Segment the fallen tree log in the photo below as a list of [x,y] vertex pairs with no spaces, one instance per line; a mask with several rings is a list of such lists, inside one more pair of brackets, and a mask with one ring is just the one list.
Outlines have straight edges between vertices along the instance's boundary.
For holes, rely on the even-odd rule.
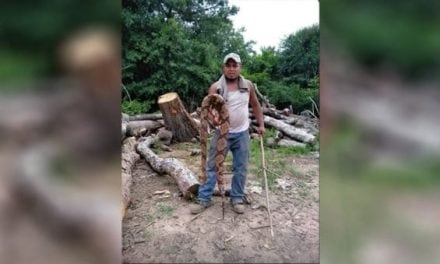
[[[111,194],[93,187],[84,186],[78,184],[85,175],[70,174],[69,181],[61,176],[66,175],[53,169],[53,164],[63,156],[63,151],[55,144],[43,143],[29,148],[18,156],[17,164],[21,164],[1,182],[7,184],[7,198],[14,202],[9,210],[10,216],[20,217],[8,219],[8,224],[13,224],[13,221],[19,219],[29,225],[27,231],[32,233],[37,231],[40,236],[45,238],[41,243],[56,247],[54,252],[70,252],[73,246],[77,252],[82,252],[93,259],[95,263],[114,263],[118,258],[118,254],[111,252],[117,252],[120,247],[119,241],[120,235],[120,212],[116,201]],[[58,263],[40,259],[37,263]],[[26,242],[27,247],[34,244]],[[85,259],[78,259],[79,263]]]
[[312,143],[315,141],[316,137],[313,135],[306,132],[306,130],[302,129],[296,128],[285,123],[284,122],[268,116],[264,115],[264,121],[265,125],[276,128],[277,130],[281,131],[285,135],[293,139],[306,143]]
[[172,136],[173,136],[171,131],[168,130],[164,127],[163,127],[159,129],[156,136],[159,141],[163,144],[165,145],[169,145],[171,144]]
[[198,136],[198,127],[192,118],[185,109],[177,93],[167,93],[159,97],[158,102],[159,107],[164,119],[166,128],[170,130],[173,134],[173,139],[179,142],[184,142],[189,141],[194,137]]
[[140,159],[139,155],[136,151],[136,141],[135,137],[131,137],[124,140],[122,147],[121,162],[122,171],[121,176],[121,182],[122,204],[122,218],[124,217],[126,208],[127,208],[130,202],[130,191],[132,184],[132,170],[136,161]]
[[122,122],[121,127],[121,140],[124,140],[126,138],[127,132],[128,122]]
[[286,117],[279,112],[274,108],[272,108],[262,107],[263,114],[273,117],[277,119],[285,119]]
[[127,134],[128,136],[132,136],[139,137],[145,135],[146,132],[150,130],[152,131],[161,127],[162,127],[162,123],[161,125],[160,122],[148,120],[144,120],[142,121],[130,121],[127,126]]
[[147,114],[142,114],[131,116],[129,116],[129,121],[149,120],[155,121],[159,120],[163,118],[162,113],[151,113]]
[[282,139],[277,142],[277,145],[281,146],[292,147],[298,147],[305,148],[307,144],[293,140],[286,139]]
[[137,146],[137,150],[144,159],[149,163],[153,170],[161,174],[167,174],[171,176],[175,179],[180,190],[185,198],[189,199],[196,195],[197,195],[199,185],[198,177],[180,161],[174,158],[160,158],[150,149],[150,145],[156,141],[152,136],[141,139]]

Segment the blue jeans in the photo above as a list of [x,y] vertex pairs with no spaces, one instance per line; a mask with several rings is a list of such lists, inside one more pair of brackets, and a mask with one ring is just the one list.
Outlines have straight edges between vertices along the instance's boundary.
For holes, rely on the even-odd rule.
[[[246,181],[249,157],[249,145],[250,139],[248,130],[236,133],[228,133],[227,137],[228,141],[225,157],[229,150],[232,152],[233,158],[233,162],[232,167],[233,173],[230,196],[232,204],[243,203],[244,192]],[[217,141],[220,132],[216,130],[211,141],[208,159],[206,167],[207,173],[207,181],[199,187],[198,196],[200,203],[206,203],[210,202],[216,182],[215,158]]]

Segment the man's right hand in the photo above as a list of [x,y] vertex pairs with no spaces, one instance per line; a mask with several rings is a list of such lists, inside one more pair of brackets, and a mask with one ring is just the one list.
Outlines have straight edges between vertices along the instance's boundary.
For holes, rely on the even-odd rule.
[[208,118],[212,125],[215,127],[219,126],[220,124],[219,116],[217,115],[212,111],[211,110],[208,114]]

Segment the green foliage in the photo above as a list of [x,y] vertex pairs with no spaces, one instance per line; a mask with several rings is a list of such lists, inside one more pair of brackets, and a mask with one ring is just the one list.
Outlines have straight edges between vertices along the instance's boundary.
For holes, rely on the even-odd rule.
[[323,36],[329,40],[333,40],[340,48],[349,52],[357,60],[367,66],[374,68],[381,66],[396,69],[408,76],[419,77],[429,74],[435,75],[440,66],[438,47],[440,40],[439,30],[440,18],[437,11],[440,7],[440,1],[422,0],[411,0],[403,2],[394,0],[385,2],[379,1],[366,1],[353,4],[343,0],[332,0],[323,2],[321,17],[324,25]]
[[305,109],[312,109],[312,103],[310,98],[314,100],[319,105],[319,89],[315,88],[302,88],[298,85],[294,85],[288,86],[281,84],[277,83],[273,83],[271,89],[267,89],[266,93],[270,99],[270,101],[280,109],[287,108],[291,105],[294,113],[299,113]]
[[313,25],[288,36],[282,43],[279,51],[272,47],[261,48],[261,53],[251,57],[248,63],[244,67],[242,74],[254,82],[262,93],[267,96],[270,102],[280,109],[291,106],[296,114],[306,109],[312,110],[312,103],[310,98],[314,100],[319,105],[319,25]]
[[24,81],[46,76],[57,73],[55,51],[63,39],[77,29],[94,24],[106,25],[115,28],[119,27],[120,7],[119,2],[102,0],[95,1],[92,6],[89,2],[40,0],[36,1],[3,1],[0,11],[1,22],[0,37],[1,41],[0,46],[1,53],[0,68],[0,80],[5,81],[20,80]]
[[[228,6],[225,1],[212,0],[210,1],[156,1],[138,2],[124,1],[122,13],[123,29],[123,61],[122,80],[130,94],[142,101],[147,100],[156,101],[157,97],[166,92],[177,92],[188,110],[192,111],[199,105],[209,86],[221,73],[220,67],[222,58],[227,52],[234,51],[239,53],[245,60],[248,56],[250,43],[245,43],[241,32],[234,29],[232,23],[227,17],[237,13],[237,8]],[[152,104],[152,111],[157,110],[157,105]]]
[[257,87],[262,87],[264,93],[264,87],[267,87],[272,81],[276,79],[276,67],[280,59],[274,47],[261,48],[261,54],[254,55],[244,67],[242,71],[243,75],[250,79],[257,84]]
[[[269,189],[273,190],[276,185],[276,180],[279,176],[287,174],[292,177],[297,177],[300,173],[296,170],[288,165],[287,158],[299,155],[308,155],[312,150],[312,146],[308,146],[305,148],[280,146],[270,147],[267,146],[267,139],[275,136],[276,129],[268,128],[263,138],[263,142],[265,154],[265,159],[267,170],[267,177]],[[250,143],[250,162],[252,165],[250,170],[253,174],[257,175],[259,180],[260,180],[261,186],[264,186],[264,179],[262,170],[260,138],[256,139],[252,139]]]
[[135,100],[130,101],[124,100],[122,103],[122,112],[123,112],[129,115],[134,115],[139,114],[146,113],[150,110],[151,106],[151,102],[147,101],[141,102],[135,99]]
[[242,34],[244,29],[235,30],[229,17],[237,13],[238,9],[221,0],[197,1],[151,1],[143,2],[123,1],[122,18],[122,34],[123,52],[122,81],[131,97],[142,102],[149,102],[151,111],[159,110],[156,104],[157,97],[168,92],[177,92],[188,111],[194,111],[208,91],[209,85],[221,76],[221,60],[227,52],[236,52],[241,56],[243,63],[242,74],[255,83],[259,89],[274,104],[279,108],[293,106],[296,112],[312,108],[309,96],[318,103],[319,79],[318,75],[319,55],[319,27],[315,25],[304,29],[286,38],[279,52],[275,47],[266,47],[261,49],[261,53],[257,54],[251,49],[253,42],[245,42]]
[[295,83],[299,84],[303,87],[309,87],[309,84],[312,79],[319,74],[319,25],[314,25],[300,30],[294,34],[289,35],[286,39],[282,41],[280,52],[280,59],[278,67],[278,70],[285,83],[290,84]]

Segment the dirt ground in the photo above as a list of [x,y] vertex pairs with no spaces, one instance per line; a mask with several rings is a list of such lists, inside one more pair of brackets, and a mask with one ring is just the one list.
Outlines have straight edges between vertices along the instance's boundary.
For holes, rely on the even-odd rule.
[[[312,154],[287,157],[287,162],[296,172],[295,176],[279,175],[276,185],[269,193],[269,200],[273,223],[274,237],[271,237],[264,187],[258,186],[256,175],[249,174],[246,186],[252,202],[246,205],[245,213],[240,215],[232,211],[231,206],[227,201],[224,221],[222,217],[221,197],[213,197],[213,206],[196,216],[190,214],[189,207],[192,202],[182,198],[173,178],[155,173],[143,159],[137,162],[133,172],[133,185],[131,191],[131,202],[123,220],[123,253],[124,263],[285,263],[319,263],[319,159]],[[174,157],[186,163],[188,167],[197,174],[200,156],[190,157],[190,150],[182,149],[158,154],[162,157]],[[225,166],[226,190],[231,177],[230,166],[226,161]],[[159,194],[153,194],[158,191],[164,191]]]

